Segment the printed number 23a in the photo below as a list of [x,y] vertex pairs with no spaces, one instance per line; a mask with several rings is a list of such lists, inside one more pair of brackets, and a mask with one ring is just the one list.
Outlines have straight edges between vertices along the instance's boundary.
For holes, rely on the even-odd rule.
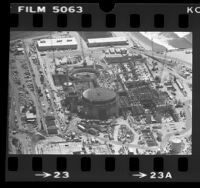
[[168,179],[166,178],[172,179],[172,176],[170,172],[165,173],[163,172],[151,172],[150,174],[150,178],[153,179]]
[[57,178],[69,178],[69,173],[65,171],[66,172],[54,172],[54,176],[52,177]]

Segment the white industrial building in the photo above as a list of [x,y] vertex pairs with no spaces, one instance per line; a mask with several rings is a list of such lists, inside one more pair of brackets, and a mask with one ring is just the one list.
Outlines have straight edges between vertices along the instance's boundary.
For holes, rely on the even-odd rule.
[[60,38],[46,39],[42,39],[37,41],[37,46],[39,51],[52,50],[62,50],[73,49],[77,49],[77,45],[78,45],[76,40],[73,36],[72,38]]
[[128,43],[128,41],[126,37],[110,37],[106,38],[96,38],[88,39],[88,43],[87,41],[88,47],[95,47],[104,46],[119,45],[127,45]]
[[32,112],[27,111],[26,114],[26,121],[28,122],[32,122],[36,121],[36,114],[30,113]]

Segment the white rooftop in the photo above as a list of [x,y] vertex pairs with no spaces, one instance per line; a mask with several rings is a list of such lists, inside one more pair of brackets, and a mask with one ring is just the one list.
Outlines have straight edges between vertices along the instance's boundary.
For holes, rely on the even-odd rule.
[[18,51],[24,51],[24,49],[22,48],[17,48]]
[[181,143],[182,142],[181,139],[175,137],[171,139],[171,142],[176,143]]
[[36,118],[36,115],[32,113],[31,114],[28,110],[26,113],[26,118],[28,119],[32,119]]
[[113,42],[122,42],[127,41],[127,38],[125,37],[110,37],[106,38],[96,38],[88,39],[88,43],[98,43]]
[[52,46],[57,46],[72,45],[77,45],[77,42],[75,38],[73,37],[71,38],[60,38],[46,39],[42,39],[38,41],[37,42],[39,47]]

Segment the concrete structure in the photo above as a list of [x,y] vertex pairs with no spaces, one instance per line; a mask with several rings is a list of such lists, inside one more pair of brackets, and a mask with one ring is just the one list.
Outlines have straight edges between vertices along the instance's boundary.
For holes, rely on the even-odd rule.
[[112,63],[118,63],[126,61],[130,60],[128,59],[132,57],[132,56],[117,54],[109,54],[105,56],[106,63],[107,61],[109,64]]
[[77,49],[77,45],[78,45],[76,40],[73,36],[72,38],[63,38],[47,39],[42,39],[37,41],[37,46],[39,51],[52,50],[62,50],[73,49]]
[[47,129],[48,134],[50,135],[54,135],[58,134],[58,128],[55,126],[49,126]]
[[72,70],[70,74],[70,77],[76,80],[79,80],[80,82],[83,81],[90,81],[94,79],[99,76],[100,73],[95,69],[93,68],[79,68]]
[[88,39],[88,43],[87,41],[88,47],[95,47],[104,46],[119,45],[127,45],[128,43],[128,39],[127,41],[126,37],[110,37],[106,38],[96,38]]
[[24,48],[17,48],[16,51],[18,54],[24,54]]
[[105,60],[108,64],[117,63],[121,63],[131,61],[143,61],[143,59],[141,55],[124,54],[123,54],[106,54],[104,58]]
[[175,79],[175,81],[180,90],[183,90],[184,88],[182,83],[177,79]]
[[177,138],[173,138],[172,140],[171,138],[171,151],[174,153],[180,153],[182,149],[182,143],[181,139]]
[[118,114],[118,109],[116,99],[116,93],[113,91],[106,88],[94,88],[92,89],[88,89],[84,91],[82,97],[84,105],[84,112],[87,117],[93,119],[106,119],[111,116],[114,116]]
[[36,121],[36,114],[32,113],[28,111],[26,113],[26,121],[28,122],[32,122]]

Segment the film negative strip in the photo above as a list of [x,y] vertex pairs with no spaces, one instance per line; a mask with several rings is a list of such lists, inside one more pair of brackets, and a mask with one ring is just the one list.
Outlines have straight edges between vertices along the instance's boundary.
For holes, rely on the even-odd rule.
[[172,182],[200,182],[199,114],[200,108],[199,92],[200,48],[200,6],[196,4],[145,4],[115,3],[112,10],[103,11],[98,3],[10,3],[9,85],[7,138],[6,153],[6,181],[53,181],[78,182],[83,181]]

